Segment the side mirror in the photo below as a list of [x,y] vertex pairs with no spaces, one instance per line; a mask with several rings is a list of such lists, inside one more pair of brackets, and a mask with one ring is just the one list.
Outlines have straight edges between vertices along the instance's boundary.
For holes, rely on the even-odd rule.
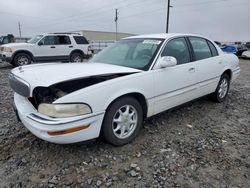
[[161,68],[171,67],[177,65],[177,61],[175,57],[169,56],[164,56],[162,57],[161,57],[159,65],[160,65],[160,69]]
[[44,42],[40,41],[38,42],[38,46],[40,46],[44,44],[42,43]]

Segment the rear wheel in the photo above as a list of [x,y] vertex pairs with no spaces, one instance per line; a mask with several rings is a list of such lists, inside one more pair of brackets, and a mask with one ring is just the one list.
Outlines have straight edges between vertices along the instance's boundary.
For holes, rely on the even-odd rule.
[[140,130],[142,125],[143,113],[142,108],[138,101],[132,97],[122,97],[116,101],[110,106],[106,112],[104,120],[102,127],[102,135],[106,141],[116,146],[119,146],[124,145],[134,140]]
[[212,95],[212,97],[215,102],[223,102],[225,99],[228,93],[230,85],[230,79],[228,75],[226,74],[224,74],[222,75],[215,92]]
[[31,63],[31,58],[28,54],[24,53],[18,53],[14,58],[14,66],[20,66],[27,65]]
[[83,55],[81,53],[75,52],[71,55],[70,60],[72,62],[82,62],[83,60]]

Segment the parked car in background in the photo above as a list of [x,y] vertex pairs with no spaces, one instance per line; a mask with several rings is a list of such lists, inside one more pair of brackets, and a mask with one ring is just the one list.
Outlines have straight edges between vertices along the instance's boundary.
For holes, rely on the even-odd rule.
[[15,41],[15,37],[13,36],[15,35],[9,34],[5,36],[0,36],[0,45],[2,45],[10,43],[14,43]]
[[[0,48],[1,50],[1,45],[6,44],[13,42],[15,42],[15,39],[13,35],[11,34],[6,35],[8,36],[0,36]],[[0,62],[1,64],[2,60],[0,57]]]
[[248,49],[249,51],[250,49],[250,42],[246,42],[245,45]]
[[245,44],[240,43],[235,45],[237,49],[236,55],[239,57],[242,56],[243,52],[247,51],[248,49]]
[[2,45],[0,49],[0,57],[1,59],[10,63],[15,66],[19,66],[24,65],[31,64],[31,62],[49,62],[60,61],[81,62],[85,58],[89,57],[91,53],[89,44],[85,37],[77,33],[50,33],[52,34],[38,35],[33,38],[26,43],[14,43]]
[[236,55],[238,50],[236,49],[238,48],[232,45],[223,45],[220,47],[223,52],[227,53],[231,53]]
[[41,64],[25,66],[13,69],[9,77],[10,86],[14,91],[14,106],[17,115],[25,126],[36,136],[47,141],[61,144],[78,142],[96,138],[101,134],[106,141],[114,145],[120,146],[128,143],[135,139],[141,128],[143,120],[159,113],[210,93],[214,101],[221,102],[225,100],[231,82],[240,74],[239,60],[234,54],[224,54],[215,43],[201,36],[184,34],[152,34],[126,38],[113,44],[96,55],[87,63],[64,64],[56,63],[45,65]]
[[244,51],[241,56],[243,59],[250,59],[250,51],[248,50],[249,51]]

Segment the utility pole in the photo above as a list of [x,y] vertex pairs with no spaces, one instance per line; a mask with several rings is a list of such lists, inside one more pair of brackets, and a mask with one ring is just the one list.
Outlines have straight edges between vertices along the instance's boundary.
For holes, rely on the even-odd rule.
[[21,25],[19,20],[18,24],[19,32],[19,36],[21,37],[22,36],[21,31]]
[[168,0],[167,11],[167,16],[166,29],[166,33],[168,33],[169,29],[169,19],[170,9],[172,6],[170,4],[170,0]]
[[118,39],[118,9],[116,9],[115,12],[115,17],[116,31],[116,42]]

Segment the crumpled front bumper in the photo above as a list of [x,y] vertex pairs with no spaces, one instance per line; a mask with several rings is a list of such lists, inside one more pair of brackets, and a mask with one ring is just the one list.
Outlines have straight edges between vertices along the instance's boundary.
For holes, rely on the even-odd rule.
[[[99,137],[100,132],[103,119],[105,113],[103,112],[97,114],[93,114],[68,118],[53,118],[40,114],[34,107],[27,98],[15,93],[14,96],[14,103],[16,110],[17,114],[24,126],[36,136],[44,140],[55,143],[62,144],[79,142],[88,140],[93,139]],[[58,132],[76,128],[83,126],[86,126],[89,125],[88,128],[74,132],[58,135],[51,135],[47,132]]]

